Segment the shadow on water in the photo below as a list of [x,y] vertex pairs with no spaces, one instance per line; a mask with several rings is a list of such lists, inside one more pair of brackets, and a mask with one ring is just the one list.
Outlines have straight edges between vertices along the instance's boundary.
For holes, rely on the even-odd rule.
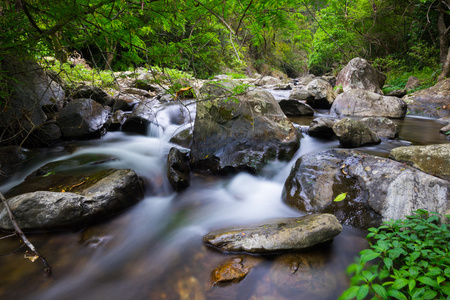
[[[284,181],[296,159],[304,154],[338,146],[337,141],[323,141],[305,135],[293,160],[289,162],[274,162],[268,165],[258,177],[244,173],[224,178],[195,176],[189,189],[179,194],[172,194],[165,175],[165,160],[171,145],[158,128],[153,138],[122,133],[108,133],[102,140],[81,142],[71,146],[72,150],[62,149],[59,157],[53,154],[30,163],[27,172],[54,160],[63,159],[84,153],[97,153],[108,154],[118,159],[107,163],[109,167],[134,169],[149,184],[157,182],[160,187],[155,196],[146,196],[144,200],[115,218],[80,231],[36,234],[28,236],[53,267],[54,273],[53,278],[44,278],[39,260],[33,263],[23,258],[24,250],[16,237],[0,241],[0,254],[10,254],[0,258],[0,299],[7,299],[193,299],[336,299],[347,287],[349,282],[345,270],[359,252],[367,246],[364,231],[348,227],[330,244],[309,252],[262,256],[220,253],[203,245],[201,237],[209,231],[222,227],[259,222],[272,218],[299,216],[299,212],[293,210],[282,203],[281,197]],[[442,142],[436,122],[417,118],[408,118],[398,122],[400,129],[400,139],[361,150],[386,156],[391,148],[401,145]],[[211,275],[216,268],[236,257],[251,263],[252,269],[241,282],[222,285],[213,285]],[[2,192],[24,179],[25,173],[1,187]],[[313,118],[309,118],[298,123],[306,126]]]

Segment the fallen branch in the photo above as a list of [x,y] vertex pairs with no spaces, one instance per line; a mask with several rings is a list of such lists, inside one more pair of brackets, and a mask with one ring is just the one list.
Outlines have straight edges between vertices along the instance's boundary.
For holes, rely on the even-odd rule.
[[[39,258],[42,262],[44,266],[44,273],[47,277],[51,275],[51,268],[44,257],[38,252],[34,246],[28,239],[18,225],[18,224],[6,199],[2,193],[0,193],[0,199],[4,205],[7,211],[12,224],[13,224],[16,234],[21,238],[24,243],[24,244],[31,250],[26,253],[25,257],[31,259],[29,260],[35,261],[31,258],[34,257]],[[31,254],[32,257],[30,257]]]

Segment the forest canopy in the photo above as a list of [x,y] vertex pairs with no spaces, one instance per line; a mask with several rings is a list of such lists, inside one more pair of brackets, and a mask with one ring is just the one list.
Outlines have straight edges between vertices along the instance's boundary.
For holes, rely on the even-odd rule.
[[[119,71],[141,66],[160,66],[182,70],[200,78],[204,78],[229,70],[243,73],[247,67],[262,73],[272,70],[278,70],[293,78],[307,72],[321,74],[338,71],[346,62],[357,56],[367,59],[382,71],[402,70],[406,71],[427,69],[436,80],[443,68],[450,68],[449,63],[450,0],[326,0],[322,1],[300,0],[184,0],[180,1],[158,0],[76,0],[69,1],[52,0],[3,0],[0,4],[0,57],[13,53],[27,54],[38,60],[43,57],[52,56],[65,63],[72,55],[80,55],[94,67]],[[448,72],[440,76],[440,80],[448,76]]]

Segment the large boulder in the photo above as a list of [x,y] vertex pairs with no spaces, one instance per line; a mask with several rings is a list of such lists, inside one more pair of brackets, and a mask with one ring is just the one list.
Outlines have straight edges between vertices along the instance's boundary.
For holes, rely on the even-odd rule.
[[[7,199],[9,205],[19,226],[25,230],[74,228],[78,228],[114,215],[139,201],[143,196],[143,190],[141,181],[134,171],[125,169],[118,170],[108,169],[76,176],[66,176],[57,174],[43,175],[35,180],[41,180],[45,178],[55,176],[59,177],[60,186],[41,186],[37,189],[11,197]],[[13,227],[4,205],[0,203],[0,228],[12,231]]]
[[362,119],[359,121],[363,123],[378,135],[377,136],[381,138],[392,139],[396,138],[398,135],[398,129],[396,123],[395,123],[390,119],[383,117],[367,117]]
[[370,129],[367,125],[360,121],[348,118],[344,118],[336,122],[333,126],[333,131],[339,141],[340,145],[345,148],[352,148],[359,147],[367,145],[372,145],[377,144],[381,141],[375,132]]
[[61,86],[56,82],[50,79],[40,65],[31,59],[17,56],[5,55],[0,63],[0,71],[6,75],[2,77],[4,86],[9,88],[9,94],[7,99],[0,99],[5,109],[2,108],[0,112],[0,130],[2,133],[2,139],[11,142],[21,143],[23,139],[30,138],[29,132],[38,128],[47,121],[47,112],[54,112],[60,110],[64,103],[65,94]]
[[318,78],[320,79],[315,79],[308,83],[304,89],[314,95],[314,98],[307,98],[307,104],[316,109],[326,109],[330,108],[332,104],[336,97],[336,95],[330,83],[328,81]]
[[150,124],[154,121],[156,117],[156,113],[159,108],[160,103],[155,99],[148,99],[141,102],[135,107],[122,126],[122,130],[126,132],[131,132],[141,134],[147,134],[149,129]]
[[378,71],[367,62],[367,60],[358,57],[351,60],[340,72],[337,77],[336,82],[336,86],[342,86],[344,92],[348,91],[352,89],[360,89],[380,94],[382,94],[382,88],[387,77],[382,73]]
[[[332,149],[324,151],[305,155],[298,159],[285,183],[282,199],[286,204],[307,213],[333,213],[342,224],[363,228],[378,226],[384,221],[401,219],[418,209],[424,209],[444,214],[448,214],[450,207],[450,182],[425,173],[397,161],[344,149]],[[344,200],[338,202],[332,201],[342,193],[347,193]]]
[[437,118],[446,118],[450,117],[450,78],[448,78],[439,82],[435,85],[429,88],[417,91],[406,96],[402,98],[408,105],[408,111],[413,115],[417,115],[430,117]]
[[284,99],[278,102],[283,112],[288,116],[302,116],[307,115],[309,116],[314,115],[314,109],[310,106],[302,101],[290,99]]
[[278,103],[270,93],[264,90],[257,90],[249,91],[238,94],[233,93],[236,89],[233,83],[221,84],[214,83],[203,85],[202,90],[203,99],[198,102],[193,135],[193,143],[191,149],[191,164],[194,170],[202,172],[217,173],[226,173],[244,170],[255,173],[259,171],[268,161],[277,159],[289,160],[298,148],[300,136],[298,132],[282,111]]
[[396,97],[384,96],[371,92],[359,89],[352,89],[339,95],[335,100],[330,110],[330,114],[346,116],[371,117],[403,118],[406,113],[407,105],[403,100]]
[[336,217],[330,214],[314,214],[296,218],[289,218],[279,219],[260,225],[252,227],[241,227],[229,229],[222,229],[208,233],[203,238],[204,243],[217,249],[224,252],[243,252],[263,254],[284,251],[296,251],[306,249],[321,244],[332,241],[342,230],[341,224],[337,221]]
[[314,100],[315,96],[314,94],[307,90],[302,86],[303,87],[293,89],[289,94],[289,100],[293,100],[308,101],[310,102]]
[[310,136],[322,138],[333,138],[335,134],[333,130],[333,127],[335,123],[335,121],[336,120],[323,117],[319,117],[319,118],[314,119],[310,124],[308,128],[308,135]]
[[111,107],[104,107],[92,99],[84,98],[79,99],[73,100],[59,112],[57,121],[65,139],[96,138],[102,135],[106,132],[105,128],[108,124]]
[[450,144],[445,144],[422,146],[416,146],[400,147],[392,149],[389,156],[393,159],[398,161],[405,162],[412,166],[432,175],[448,180],[450,180]]

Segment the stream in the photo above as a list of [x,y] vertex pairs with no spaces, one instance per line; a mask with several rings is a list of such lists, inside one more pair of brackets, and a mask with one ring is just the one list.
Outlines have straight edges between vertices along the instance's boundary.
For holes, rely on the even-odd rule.
[[[272,218],[301,216],[301,213],[290,208],[280,201],[284,182],[297,158],[305,154],[339,146],[338,141],[326,141],[303,135],[300,148],[290,162],[272,162],[257,176],[244,173],[226,177],[194,175],[190,187],[182,193],[174,193],[166,177],[166,156],[172,145],[168,139],[179,127],[172,125],[163,130],[159,127],[151,128],[147,136],[118,132],[109,132],[102,139],[66,143],[42,153],[40,157],[30,160],[22,171],[1,186],[0,191],[4,192],[22,181],[26,175],[46,163],[85,154],[106,154],[118,158],[107,163],[108,167],[134,169],[147,185],[147,194],[142,201],[114,218],[79,231],[28,234],[29,239],[46,258],[53,269],[53,276],[49,278],[43,275],[40,261],[32,262],[24,257],[25,251],[17,237],[0,240],[0,299],[31,299],[35,300],[70,299],[248,299],[264,299],[336,299],[350,284],[345,271],[356,255],[367,246],[364,231],[346,226],[333,243],[308,252],[267,255],[224,254],[202,245],[202,236],[215,229],[264,221]],[[439,130],[443,125],[431,119],[407,116],[404,120],[395,120],[399,127],[399,138],[374,146],[358,148],[359,151],[386,157],[392,148],[402,146],[435,144],[448,142]],[[213,285],[211,277],[213,270],[235,258],[240,258],[251,263],[253,267],[243,281]],[[313,117],[291,118],[297,127],[308,126]],[[327,115],[328,111],[318,111],[314,117]],[[283,97],[277,90],[274,97]]]

